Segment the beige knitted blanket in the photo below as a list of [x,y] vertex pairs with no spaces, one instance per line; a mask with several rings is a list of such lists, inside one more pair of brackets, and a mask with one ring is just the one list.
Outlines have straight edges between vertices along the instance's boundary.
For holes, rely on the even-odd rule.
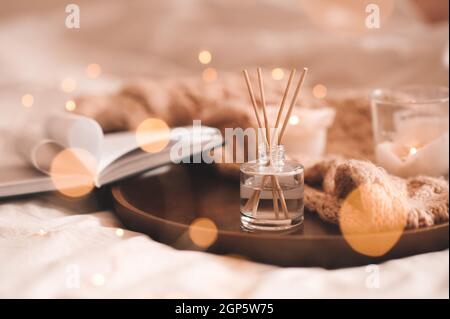
[[[341,210],[349,194],[358,189],[358,207],[353,207],[352,214],[357,217],[364,215],[366,221],[380,229],[396,229],[401,222],[408,228],[417,228],[447,222],[449,218],[448,185],[447,180],[423,176],[409,179],[403,179],[389,175],[382,169],[371,163],[373,156],[373,146],[368,95],[364,92],[357,94],[349,93],[319,102],[305,93],[299,104],[303,107],[315,107],[323,103],[336,109],[336,120],[329,132],[326,158],[313,166],[305,168],[305,204],[308,209],[316,212],[325,221],[338,224]],[[223,129],[227,127],[255,127],[249,99],[244,83],[238,74],[228,74],[213,82],[207,83],[197,78],[172,79],[156,81],[141,79],[125,85],[119,92],[107,95],[83,96],[77,99],[77,112],[91,117],[97,120],[105,132],[135,129],[143,120],[150,116],[162,118],[171,126],[188,125],[195,119],[200,119],[202,124]],[[277,104],[283,91],[284,82],[268,81],[266,85],[266,99],[268,104]],[[219,168],[223,173],[236,176],[238,171],[238,165],[219,164]],[[354,228],[363,231],[365,226],[354,217]]]

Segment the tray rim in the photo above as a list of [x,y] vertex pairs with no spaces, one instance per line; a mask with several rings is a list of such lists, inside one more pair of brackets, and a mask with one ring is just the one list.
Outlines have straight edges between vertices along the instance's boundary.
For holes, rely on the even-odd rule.
[[[189,225],[174,221],[169,220],[159,217],[152,212],[146,212],[132,205],[124,196],[121,185],[116,184],[110,189],[114,200],[125,207],[134,214],[142,217],[149,218],[171,225],[188,229]],[[230,236],[246,237],[251,236],[260,237],[265,239],[280,240],[285,240],[286,236],[280,236],[280,234],[263,232],[259,233],[252,233],[240,232],[229,230],[224,230],[217,227],[218,233],[223,235]],[[449,222],[415,229],[407,229],[402,232],[401,237],[406,236],[410,236],[422,233],[426,233],[434,231],[449,229]],[[288,237],[293,240],[312,240],[317,241],[326,240],[341,239],[345,236],[341,234],[317,235],[308,235],[308,238],[301,235],[292,234]],[[388,235],[390,232],[383,232],[385,233],[352,235],[350,236],[379,236]],[[338,227],[340,226],[336,225],[334,226]]]

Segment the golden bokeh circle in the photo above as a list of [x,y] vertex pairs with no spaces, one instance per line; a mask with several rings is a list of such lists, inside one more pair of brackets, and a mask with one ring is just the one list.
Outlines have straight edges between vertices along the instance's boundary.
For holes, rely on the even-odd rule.
[[147,152],[152,153],[156,153],[161,151],[169,144],[170,140],[170,129],[166,122],[161,119],[155,118],[148,118],[139,125],[136,130],[136,137],[137,143],[141,149]]
[[77,85],[76,81],[74,79],[70,78],[65,78],[61,83],[61,88],[64,92],[69,93],[73,92],[76,89]]
[[198,53],[198,59],[201,64],[209,64],[212,60],[212,53],[211,55],[210,51],[204,50]]
[[34,99],[33,95],[29,94],[26,94],[22,96],[21,101],[23,106],[28,108],[31,107],[34,103]]
[[328,92],[328,90],[326,86],[321,84],[318,84],[313,87],[313,96],[318,99],[322,99],[326,97]]
[[356,188],[346,197],[341,206],[339,214],[339,225],[344,238],[351,247],[359,253],[368,256],[376,257],[384,255],[393,248],[403,234],[407,220],[407,204],[405,199],[393,189],[388,188],[379,184],[363,184]]
[[203,248],[207,248],[211,246],[217,240],[218,234],[218,230],[216,225],[211,219],[207,218],[199,218],[194,220],[189,227],[189,236],[192,242],[197,246]]
[[73,100],[68,100],[65,105],[66,110],[70,112],[74,111],[76,108],[76,102]]
[[74,148],[69,148],[62,151],[55,156],[51,163],[50,170],[50,176],[53,184],[58,191],[66,196],[75,198],[84,196],[91,192],[95,185],[95,172],[97,165],[95,157],[85,150]]
[[271,73],[273,79],[277,81],[282,80],[284,77],[284,73],[283,69],[279,68],[274,68]]
[[215,81],[218,77],[218,74],[215,68],[209,67],[211,68],[206,68],[202,73],[202,77],[205,82],[211,82]]
[[92,63],[87,66],[85,71],[87,76],[94,79],[99,77],[101,75],[102,71],[102,69],[100,65],[96,63]]

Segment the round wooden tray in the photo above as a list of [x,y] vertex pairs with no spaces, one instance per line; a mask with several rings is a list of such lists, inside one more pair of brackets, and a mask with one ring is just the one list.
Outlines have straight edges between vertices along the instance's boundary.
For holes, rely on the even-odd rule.
[[205,251],[221,254],[240,255],[255,261],[285,266],[316,266],[328,268],[347,267],[381,262],[386,260],[449,248],[449,223],[422,229],[405,231],[399,241],[388,253],[381,257],[370,257],[359,254],[350,247],[342,236],[338,227],[321,221],[314,213],[305,211],[305,220],[303,228],[291,234],[251,233],[240,231],[239,194],[239,181],[227,179],[216,173],[214,166],[199,164],[166,166],[153,173],[126,180],[112,187],[112,192],[116,213],[125,225],[132,230],[145,233],[156,240],[179,249],[202,250],[191,241],[188,234],[190,222],[199,217],[208,217],[218,226],[218,239]]

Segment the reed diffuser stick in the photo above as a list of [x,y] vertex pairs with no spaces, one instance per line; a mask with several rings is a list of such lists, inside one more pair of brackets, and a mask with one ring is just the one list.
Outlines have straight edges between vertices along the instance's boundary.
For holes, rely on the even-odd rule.
[[[247,70],[243,70],[243,72],[247,87],[251,99],[252,105],[257,122],[259,128],[262,128],[262,124],[258,113],[258,109],[257,104],[253,91],[252,87]],[[268,146],[268,142],[267,139],[265,139],[265,142]]]
[[[264,120],[264,126],[266,130],[265,142],[269,152],[270,150],[270,129],[269,122],[267,116],[266,104],[266,100],[264,92],[264,85],[261,68],[258,68],[258,79],[262,105]],[[252,103],[253,109],[259,129],[263,127],[258,113],[258,107],[250,80],[247,70],[244,70],[243,72]],[[252,204],[252,208],[253,214],[257,213],[259,201],[259,196],[258,199],[247,202],[246,206],[248,210],[248,204]],[[278,216],[278,200],[275,189],[272,196],[274,208]],[[262,187],[264,187],[267,178],[263,178],[262,183]],[[272,180],[273,185],[277,185],[276,184],[275,180]]]
[[303,68],[303,70],[299,81],[297,85],[296,89],[292,98],[291,103],[285,118],[284,121],[281,131],[278,138],[278,144],[281,144],[282,139],[288,123],[292,112],[294,108],[298,98],[300,92],[305,80],[308,70],[307,68]]
[[286,88],[283,95],[282,100],[280,104],[278,113],[275,125],[275,129],[277,130],[279,126],[282,114],[284,109],[285,103],[286,100],[292,83],[292,81],[296,73],[296,69],[295,68],[291,70],[289,78],[287,83]]
[[[305,80],[308,70],[307,68],[304,68],[291,101],[290,106],[287,113],[283,123],[282,129],[278,139],[278,145],[281,144],[282,139],[294,107],[297,101],[300,92]],[[288,218],[288,213],[285,199],[279,183],[275,176],[275,178],[271,180],[275,185],[282,204],[282,207],[286,217]],[[292,79],[295,73],[295,70],[292,70],[280,107],[277,119],[278,124],[281,117],[282,111],[283,106],[284,108],[284,102],[289,91]],[[253,213],[257,210],[258,205],[260,196],[260,191],[255,191],[246,204],[250,204],[253,203]],[[268,176],[264,176],[262,183],[264,184]],[[266,141],[270,148],[270,143]]]
[[[296,73],[296,69],[295,68],[291,70],[289,78],[282,98],[279,109],[275,125],[275,133],[278,133],[278,129],[281,118],[286,100],[289,93],[292,82],[293,79]],[[250,198],[246,204],[245,207],[247,209],[254,203],[256,198],[260,195],[260,191],[255,191]],[[276,183],[272,178],[272,182],[273,188],[276,188]],[[275,208],[275,212],[277,213],[278,205],[278,200]],[[266,179],[266,177],[263,178],[263,183],[265,183]],[[277,134],[275,134],[276,138]],[[281,195],[280,198],[281,200]]]
[[[270,155],[271,149],[270,127],[267,115],[264,87],[262,71],[260,67],[258,67],[257,72],[258,76],[258,80],[260,92],[261,101],[263,113],[264,123],[266,132],[267,148],[267,154],[269,154],[269,161],[268,165],[270,165],[271,161]],[[277,219],[279,215],[278,208],[278,200],[276,192],[276,188],[273,187],[277,185],[274,176],[271,176],[273,190],[272,191],[272,197],[274,208],[277,217]],[[259,201],[259,197],[258,200],[254,201],[252,210],[255,215],[258,207]],[[265,175],[262,180],[262,184],[261,189],[263,189],[267,179]]]
[[260,92],[261,102],[263,113],[264,122],[266,133],[266,138],[268,142],[269,152],[270,150],[271,143],[270,132],[270,128],[267,115],[266,106],[266,102],[265,97],[263,80],[262,71],[260,67],[258,67],[257,72],[258,76],[258,80]]

